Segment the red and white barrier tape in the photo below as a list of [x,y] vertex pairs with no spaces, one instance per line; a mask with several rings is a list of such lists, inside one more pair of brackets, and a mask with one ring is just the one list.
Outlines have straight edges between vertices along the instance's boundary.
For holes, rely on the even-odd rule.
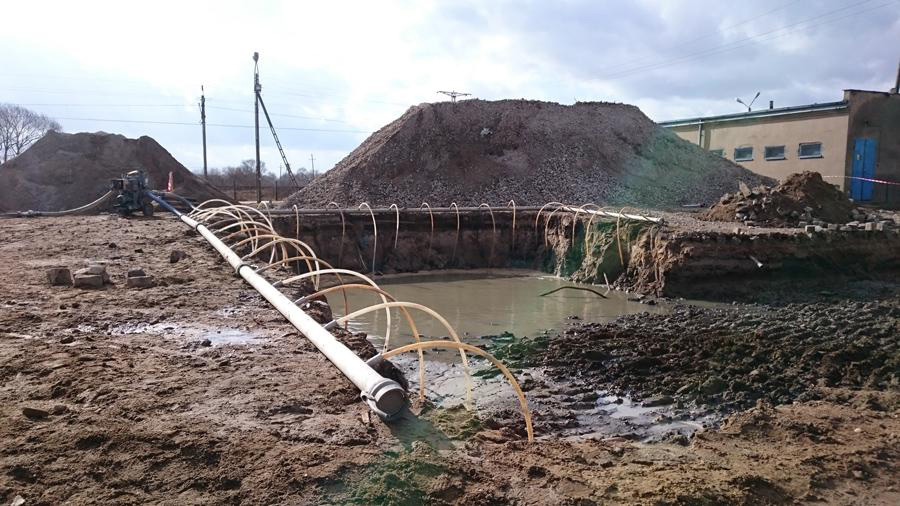
[[824,178],[839,178],[860,180],[870,182],[891,185],[900,186],[900,182],[896,182],[876,179],[867,178],[852,176],[821,176]]

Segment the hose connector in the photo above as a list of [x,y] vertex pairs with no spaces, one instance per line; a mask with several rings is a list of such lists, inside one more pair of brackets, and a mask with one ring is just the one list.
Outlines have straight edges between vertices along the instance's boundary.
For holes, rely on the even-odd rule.
[[[378,416],[386,421],[392,420],[400,414],[407,405],[407,399],[405,390],[394,380],[383,378],[370,387],[368,391],[361,393],[361,397]],[[379,354],[372,358],[380,358]]]

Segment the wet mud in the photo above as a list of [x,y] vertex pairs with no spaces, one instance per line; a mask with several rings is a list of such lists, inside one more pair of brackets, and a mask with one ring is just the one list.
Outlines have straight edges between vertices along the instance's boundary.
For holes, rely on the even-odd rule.
[[[524,441],[521,415],[502,379],[483,372],[474,376],[476,410],[464,409],[465,393],[457,394],[459,367],[439,358],[430,361],[428,400],[415,400],[414,354],[394,362],[410,383],[411,411],[401,420],[386,424],[371,415],[350,383],[189,230],[170,218],[134,219],[99,217],[0,221],[0,259],[6,267],[0,275],[0,504],[22,497],[29,504],[423,504],[688,504],[816,502],[895,505],[900,499],[894,478],[900,473],[900,415],[896,381],[897,301],[885,292],[868,301],[846,300],[783,309],[739,304],[727,310],[680,309],[669,315],[634,315],[603,324],[577,323],[560,332],[534,336],[536,343],[512,335],[480,342],[512,365],[533,407],[538,437],[533,445]],[[105,262],[113,284],[97,290],[47,286],[46,269],[60,264],[78,268],[89,262]],[[365,359],[377,351],[363,333],[338,332],[338,337]],[[125,272],[139,266],[159,282],[150,289],[125,288]],[[654,438],[652,431],[671,423],[702,425],[688,434],[680,427]],[[327,305],[312,303],[308,309],[320,322],[332,319]],[[186,251],[188,259],[170,264],[171,249]],[[746,352],[761,363],[741,363],[732,354]],[[478,388],[496,391],[478,399]]]

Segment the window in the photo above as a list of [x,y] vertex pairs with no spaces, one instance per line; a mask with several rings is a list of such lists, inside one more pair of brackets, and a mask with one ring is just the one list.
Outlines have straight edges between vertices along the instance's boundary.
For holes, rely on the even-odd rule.
[[800,143],[798,153],[799,158],[822,158],[822,142],[813,142],[811,143]]
[[734,149],[734,161],[753,161],[753,147],[742,147]]
[[710,150],[710,153],[721,157],[724,157],[724,150],[722,149],[712,149],[714,150]]
[[764,156],[766,160],[785,160],[785,146],[783,145],[781,146],[766,146],[765,149]]

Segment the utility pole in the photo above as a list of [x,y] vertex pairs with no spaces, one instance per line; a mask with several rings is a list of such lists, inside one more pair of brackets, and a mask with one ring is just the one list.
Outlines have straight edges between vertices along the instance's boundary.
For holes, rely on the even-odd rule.
[[261,175],[260,148],[259,129],[259,108],[261,88],[259,80],[258,66],[259,52],[253,52],[253,59],[255,63],[254,76],[254,92],[255,98],[254,102],[255,130],[256,171],[256,183],[257,203],[262,202]]
[[314,157],[311,153],[310,157],[311,163],[312,176],[314,179],[316,175],[314,163]]
[[898,63],[897,75],[896,78],[894,90],[894,93],[900,93],[900,63]]
[[469,96],[472,94],[468,93],[453,91],[437,91],[437,93],[446,95],[450,97],[452,104],[456,102],[458,97]]
[[204,88],[201,84],[201,97],[200,106],[202,130],[203,154],[203,171],[204,179],[206,179],[208,175],[207,172],[207,155],[206,132],[206,124],[205,101],[205,95]]

